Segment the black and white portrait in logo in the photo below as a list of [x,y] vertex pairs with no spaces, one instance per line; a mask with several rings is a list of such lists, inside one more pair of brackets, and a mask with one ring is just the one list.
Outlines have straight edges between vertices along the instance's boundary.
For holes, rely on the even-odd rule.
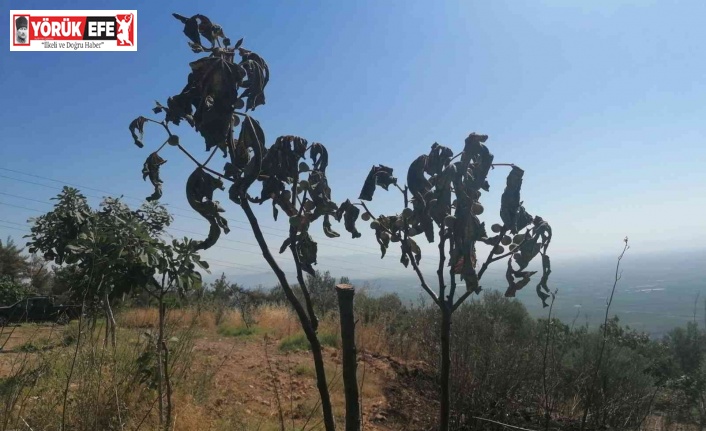
[[27,16],[20,16],[15,19],[15,44],[29,44],[29,34],[28,30],[29,20]]

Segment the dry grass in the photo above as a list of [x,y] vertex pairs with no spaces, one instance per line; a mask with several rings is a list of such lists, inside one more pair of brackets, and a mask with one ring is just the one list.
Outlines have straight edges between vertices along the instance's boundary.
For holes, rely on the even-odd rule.
[[[214,310],[185,309],[168,311],[167,322],[169,335],[182,345],[191,333],[193,341],[174,366],[174,430],[244,431],[257,429],[263,431],[280,429],[277,398],[278,393],[287,429],[322,430],[315,376],[309,351],[284,352],[277,349],[280,341],[301,333],[296,315],[286,307],[265,306],[255,314],[256,327],[249,336],[232,336],[246,326],[237,311],[227,311],[217,327]],[[153,308],[122,310],[116,317],[119,325],[117,355],[103,345],[103,328],[100,321],[90,336],[85,332],[69,394],[68,422],[74,430],[92,429],[95,425],[131,429],[153,430],[158,428],[156,392],[145,384],[129,380],[140,376],[140,354],[150,347],[147,334],[155,332],[159,313]],[[37,380],[17,388],[14,405],[0,417],[9,418],[9,429],[22,427],[22,417],[35,429],[55,430],[60,418],[62,396],[75,344],[65,346],[60,342],[67,336],[77,333],[76,322],[64,327],[24,325],[15,329],[10,337],[7,331],[1,337],[7,341],[6,353],[0,356],[0,383],[8,377],[44,367]],[[324,354],[334,410],[342,428],[345,408],[338,349],[327,347]],[[386,401],[382,392],[385,375],[370,371],[360,375],[365,410]],[[319,332],[338,338],[338,321],[333,315],[322,319]],[[50,351],[22,351],[22,345],[48,344],[47,339],[54,343]],[[361,326],[360,339],[375,339],[373,329]],[[263,359],[266,344],[271,366]],[[371,431],[381,428],[370,424],[365,428]],[[48,397],[55,401],[50,404],[40,402]],[[7,399],[0,399],[0,407],[6,404]],[[120,394],[116,403],[115,387]]]
[[268,305],[260,308],[256,313],[255,318],[257,326],[267,329],[269,335],[274,338],[279,339],[286,337],[296,332],[299,328],[299,323],[297,318],[293,311],[283,306],[278,306]]
[[[216,312],[209,310],[198,310],[191,308],[186,309],[180,309],[168,310],[166,317],[166,325],[171,327],[178,328],[196,327],[207,332],[216,330]],[[121,311],[116,318],[119,327],[132,329],[151,328],[155,328],[158,326],[159,316],[157,308],[151,307],[149,308],[134,308]],[[244,325],[243,321],[239,313],[234,310],[227,310],[224,315],[221,324],[225,324],[231,326],[239,326]]]
[[[206,334],[216,332],[218,327],[239,328],[246,326],[239,312],[235,310],[226,311],[220,325],[216,325],[215,311],[204,309],[199,312],[194,309],[178,309],[167,312],[167,326],[180,327],[196,326]],[[255,316],[256,327],[263,329],[271,338],[280,339],[291,336],[300,331],[299,321],[294,312],[286,306],[267,305],[257,310]],[[384,354],[389,354],[389,345],[384,329],[385,321],[366,324],[360,321],[356,326],[356,341],[359,349]],[[156,328],[158,321],[158,310],[154,308],[136,308],[121,311],[117,317],[118,325],[123,328],[137,329],[142,328]],[[340,326],[336,315],[331,314],[324,317],[320,317],[319,332],[323,334],[335,334],[340,337]]]

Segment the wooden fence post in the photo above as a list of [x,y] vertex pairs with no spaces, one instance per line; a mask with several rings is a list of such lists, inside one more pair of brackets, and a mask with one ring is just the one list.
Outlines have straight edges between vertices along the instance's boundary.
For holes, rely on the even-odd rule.
[[361,424],[359,398],[357,378],[356,374],[357,370],[357,355],[355,341],[355,325],[353,309],[353,303],[355,291],[354,287],[349,284],[338,284],[336,288],[339,306],[342,343],[343,379],[345,396],[346,412],[345,431],[360,431]]

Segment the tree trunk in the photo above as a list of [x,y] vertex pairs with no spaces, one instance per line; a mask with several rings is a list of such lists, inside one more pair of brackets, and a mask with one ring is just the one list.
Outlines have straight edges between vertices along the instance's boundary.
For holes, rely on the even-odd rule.
[[106,305],[104,303],[104,308],[105,324],[104,333],[103,348],[106,348],[108,344],[109,336],[109,327],[110,323],[109,319]]
[[290,238],[292,241],[292,246],[290,246],[297,273],[297,277],[305,302],[309,317],[312,327],[315,332],[318,330],[318,319],[315,313],[311,299],[310,293],[307,287],[306,283],[298,256],[294,246],[296,229],[290,228]]
[[[156,343],[158,367],[158,392],[159,424],[159,428],[162,429],[164,425],[163,381],[164,371],[163,352],[162,341],[163,343],[164,319],[163,294],[164,293],[160,292],[159,301],[159,312],[158,335],[158,339]],[[167,418],[166,424],[169,425],[169,419]]]
[[349,284],[340,284],[336,286],[339,305],[342,343],[343,380],[344,386],[346,410],[345,421],[345,431],[360,431],[360,409],[357,378],[356,374],[357,364],[357,356],[355,340],[355,325],[353,309],[353,303],[355,291],[353,286]]
[[289,284],[284,273],[279,266],[272,255],[256,218],[245,196],[243,196],[240,204],[243,209],[250,224],[263,256],[275,274],[284,291],[287,298],[295,310],[301,325],[310,344],[316,373],[317,387],[320,395],[324,424],[326,431],[335,431],[335,424],[325,371],[321,345],[304,308],[296,297]]
[[441,312],[442,312],[441,333],[441,369],[440,382],[441,388],[440,411],[440,431],[448,431],[450,420],[450,390],[449,386],[450,374],[450,345],[451,315],[452,311],[449,305],[442,301]]
[[164,379],[166,387],[167,395],[166,399],[167,403],[166,410],[166,415],[165,430],[168,431],[171,429],[172,423],[172,389],[170,377],[169,366],[169,352],[168,347],[164,339],[161,346],[163,350],[164,355],[164,363],[163,367],[164,371]]
[[103,308],[105,319],[105,336],[103,345],[104,349],[108,344],[109,338],[111,342],[111,346],[115,349],[116,345],[116,336],[115,329],[116,323],[112,311],[110,304],[109,295],[107,291],[103,295]]
[[106,326],[109,327],[108,332],[109,332],[112,346],[115,350],[116,346],[116,323],[110,302],[108,292],[105,292],[106,320]]

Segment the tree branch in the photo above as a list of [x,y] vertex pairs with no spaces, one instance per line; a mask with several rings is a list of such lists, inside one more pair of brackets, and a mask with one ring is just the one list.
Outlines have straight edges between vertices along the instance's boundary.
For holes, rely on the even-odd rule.
[[437,271],[438,280],[439,284],[439,293],[438,297],[441,303],[445,303],[444,297],[445,291],[444,269],[445,259],[446,261],[445,252],[445,243],[447,238],[444,234],[444,230],[442,226],[439,230],[440,241],[438,246],[439,252],[439,265]]
[[303,307],[291,288],[285,275],[275,260],[268,246],[260,227],[257,219],[253,212],[246,195],[244,193],[240,198],[240,205],[245,213],[263,255],[263,256],[275,274],[284,291],[287,298],[295,310],[301,325],[310,344],[315,366],[317,381],[317,387],[319,391],[326,430],[329,431],[335,430],[335,422],[328,388],[326,378],[320,343],[314,330],[312,323]]
[[486,260],[482,266],[480,272],[479,270],[478,276],[479,282],[487,269],[490,263],[494,262],[493,257],[495,253],[495,248],[501,243],[502,239],[508,231],[507,227],[503,226],[500,232],[497,237],[497,239],[493,245],[489,254]]
[[608,320],[609,312],[616,288],[617,284],[621,277],[620,268],[621,261],[629,247],[627,237],[624,238],[624,247],[617,260],[615,272],[614,283],[612,287],[611,294],[607,302],[603,328],[603,334],[601,346],[587,396],[586,404],[584,410],[581,421],[580,430],[584,431],[587,418],[593,399],[594,390],[602,364],[603,357],[607,341]]
[[[453,304],[456,288],[456,281],[455,277],[456,277],[453,266],[451,266],[449,270],[450,282],[450,291],[447,300],[448,306],[451,307],[453,313]],[[455,247],[454,241],[450,241],[450,254],[452,254]]]
[[177,147],[194,162],[197,166],[218,177],[223,180],[234,182],[234,180],[225,176],[218,172],[214,170],[209,168],[203,164],[202,164],[189,153],[181,144],[177,144]]
[[296,228],[292,226],[290,228],[290,238],[291,242],[289,247],[291,251],[295,265],[297,275],[297,279],[304,297],[306,307],[312,327],[315,332],[318,330],[318,319],[315,312],[309,291],[304,278],[300,260],[296,248]]
[[[490,263],[501,259],[506,256],[508,256],[514,252],[510,252],[504,256],[494,259],[492,258],[495,253],[495,247],[497,247],[507,232],[507,228],[503,226],[495,242],[492,246],[491,250],[486,260],[478,273],[478,280],[480,281],[483,275],[487,269]],[[471,294],[472,292],[466,291],[454,304],[452,308],[452,312],[456,310]]]
[[423,275],[420,270],[412,253],[408,246],[404,244],[405,253],[408,257],[412,266],[420,281],[422,287],[428,294],[437,305],[441,307],[441,303],[438,297],[430,288],[426,282]]

